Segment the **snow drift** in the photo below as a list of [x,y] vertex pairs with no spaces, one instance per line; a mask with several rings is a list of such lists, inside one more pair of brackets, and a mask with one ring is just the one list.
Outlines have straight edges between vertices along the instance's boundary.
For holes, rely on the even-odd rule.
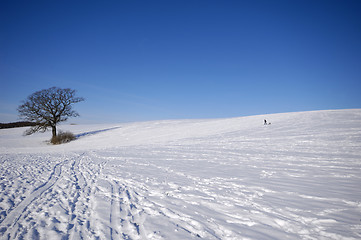
[[[4,239],[360,239],[361,233],[361,109],[322,111],[276,114],[226,119],[192,120],[173,120],[120,124],[96,125],[62,125],[60,129],[72,132],[78,136],[77,140],[66,144],[55,146],[47,144],[50,134],[37,134],[26,137],[21,136],[24,129],[0,129],[0,237]],[[262,125],[266,118],[272,125]]]

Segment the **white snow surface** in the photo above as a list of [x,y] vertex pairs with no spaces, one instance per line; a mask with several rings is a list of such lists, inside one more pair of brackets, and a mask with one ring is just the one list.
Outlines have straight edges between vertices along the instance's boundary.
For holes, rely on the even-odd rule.
[[[77,140],[63,145],[49,145],[46,141],[51,137],[49,132],[26,137],[22,135],[26,128],[6,129],[0,130],[0,239],[242,239],[361,239],[361,109],[289,113],[224,119],[194,120],[175,120],[99,125],[61,125],[61,129],[70,131],[78,135]],[[272,125],[262,125],[266,118]]]

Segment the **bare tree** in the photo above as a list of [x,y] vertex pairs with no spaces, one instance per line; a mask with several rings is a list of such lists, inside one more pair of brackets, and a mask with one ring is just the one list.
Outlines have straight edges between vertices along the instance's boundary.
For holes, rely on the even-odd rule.
[[35,122],[37,124],[25,132],[27,136],[39,131],[44,133],[48,128],[52,128],[52,133],[53,139],[57,134],[56,127],[58,123],[66,121],[70,117],[76,117],[80,115],[72,109],[72,104],[84,101],[84,98],[75,96],[76,91],[69,88],[62,89],[57,87],[53,87],[48,89],[44,89],[31,94],[23,104],[18,107],[19,116],[23,119],[27,121]]

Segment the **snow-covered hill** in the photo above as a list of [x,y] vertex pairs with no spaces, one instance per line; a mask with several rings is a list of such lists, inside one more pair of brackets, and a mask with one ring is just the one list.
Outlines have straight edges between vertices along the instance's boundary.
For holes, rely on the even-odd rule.
[[[226,119],[194,120],[175,120],[103,125],[63,125],[60,129],[71,131],[80,137],[69,144],[54,146],[46,144],[50,133],[21,136],[25,128],[0,130],[0,238],[5,239],[361,239],[361,109],[322,111],[276,114]],[[272,125],[262,125],[266,118]]]

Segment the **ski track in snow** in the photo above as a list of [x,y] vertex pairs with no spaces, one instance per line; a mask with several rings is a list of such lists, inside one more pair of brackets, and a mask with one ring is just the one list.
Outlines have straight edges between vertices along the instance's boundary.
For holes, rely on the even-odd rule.
[[[268,126],[254,124],[254,117],[225,120],[194,121],[194,125],[188,121],[140,123],[94,134],[90,137],[84,136],[73,143],[66,144],[56,151],[10,153],[6,151],[0,155],[0,239],[211,239],[361,239],[361,110],[344,110],[272,115],[277,121]],[[76,144],[87,139],[103,140],[108,138],[108,147],[94,147],[88,141],[81,152]],[[295,120],[300,121],[297,128],[284,124]],[[151,131],[151,141],[147,140],[147,131]],[[190,129],[187,133],[182,132],[184,125]],[[265,116],[259,116],[260,124]]]

